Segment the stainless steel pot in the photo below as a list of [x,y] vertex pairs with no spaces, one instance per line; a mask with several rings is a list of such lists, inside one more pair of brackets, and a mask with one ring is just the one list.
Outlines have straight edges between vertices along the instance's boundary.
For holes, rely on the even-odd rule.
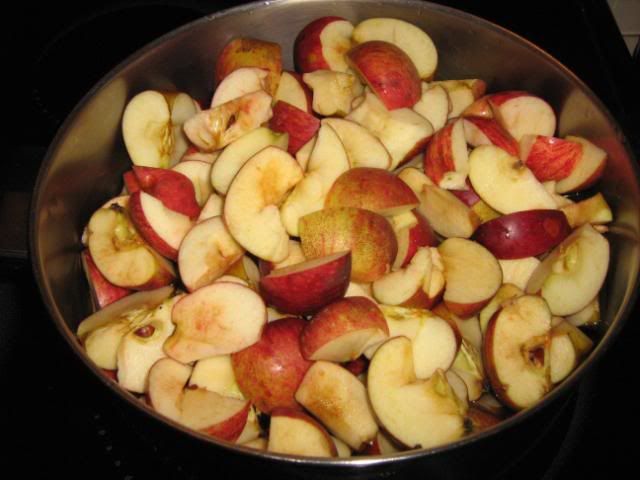
[[[416,470],[440,478],[479,476],[514,455],[553,418],[552,406],[561,402],[613,343],[631,309],[638,280],[640,213],[640,192],[637,166],[619,126],[589,88],[553,58],[517,35],[476,17],[448,8],[419,1],[363,0],[280,0],[246,5],[203,18],[158,39],[119,65],[88,93],[69,116],[55,138],[40,171],[32,203],[30,244],[34,271],[45,302],[58,329],[86,367],[94,372],[150,431],[162,430],[171,441],[193,444],[193,454],[225,459],[229,464],[321,478],[330,474],[345,477],[388,477]],[[323,460],[263,453],[218,441],[168,421],[104,378],[84,353],[74,335],[77,324],[90,312],[89,295],[79,258],[81,232],[92,212],[121,188],[121,174],[130,167],[120,131],[120,120],[127,101],[138,92],[149,88],[183,90],[202,100],[211,96],[215,60],[222,47],[235,36],[250,36],[281,43],[287,68],[292,69],[292,45],[298,31],[312,19],[328,14],[342,16],[355,23],[367,17],[394,17],[410,21],[428,32],[439,50],[438,78],[449,79],[478,77],[487,81],[490,90],[523,89],[537,93],[549,101],[557,112],[559,135],[573,134],[586,136],[609,152],[609,163],[599,188],[610,202],[616,218],[608,235],[612,248],[611,268],[603,294],[603,320],[598,344],[587,360],[564,382],[535,407],[519,413],[490,430],[435,449],[406,452],[389,456]]]

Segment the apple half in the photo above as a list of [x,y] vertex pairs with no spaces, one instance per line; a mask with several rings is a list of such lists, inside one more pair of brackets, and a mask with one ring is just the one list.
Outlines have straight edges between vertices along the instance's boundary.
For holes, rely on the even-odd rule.
[[349,69],[345,59],[345,55],[352,45],[352,39],[353,25],[344,18],[335,16],[325,16],[316,19],[309,23],[298,33],[294,43],[294,60],[298,70],[305,73],[323,69],[344,72]]

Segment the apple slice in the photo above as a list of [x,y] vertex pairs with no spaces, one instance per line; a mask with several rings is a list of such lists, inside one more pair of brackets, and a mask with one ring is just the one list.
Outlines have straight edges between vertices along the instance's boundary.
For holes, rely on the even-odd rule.
[[260,291],[267,303],[273,306],[280,312],[298,315],[306,315],[314,313],[326,305],[344,296],[349,283],[351,268],[351,252],[346,251],[292,265],[274,270],[260,279]]
[[520,139],[519,150],[519,157],[541,182],[550,181],[559,181],[569,176],[576,166],[578,161],[582,154],[582,145],[577,142],[562,139],[550,136],[534,135],[525,135]]
[[184,131],[190,141],[203,151],[210,152],[220,149],[260,126],[271,118],[273,114],[271,107],[272,97],[264,91],[259,90],[198,113],[185,122]]
[[293,236],[299,236],[299,219],[305,215],[322,209],[325,205],[327,195],[335,181],[340,175],[349,170],[350,166],[346,152],[338,136],[330,126],[321,125],[315,144],[308,163],[304,179],[297,184],[294,189],[284,202],[280,210],[283,224],[288,233]]
[[598,294],[606,277],[609,263],[609,244],[605,237],[599,233],[588,223],[576,230],[554,249],[542,262],[534,272],[526,288],[526,292],[532,294],[540,294],[547,302],[551,311],[554,315],[563,316],[577,313],[591,303]]
[[282,223],[277,205],[283,200],[286,195],[303,177],[303,173],[299,165],[293,157],[283,150],[272,146],[263,149],[246,162],[235,177],[229,188],[224,207],[224,220],[231,234],[243,248],[260,258],[276,262],[283,260],[287,256],[289,238]]
[[200,214],[196,222],[197,223],[201,222],[208,219],[222,215],[223,211],[223,207],[224,201],[223,197],[213,192],[209,197],[206,202],[203,206],[201,210]]
[[349,285],[345,293],[344,297],[364,297],[370,300],[375,303],[377,303],[375,299],[372,294],[371,284],[366,284],[353,282],[349,282]]
[[244,256],[232,265],[224,274],[234,276],[246,282],[252,289],[257,291],[261,275],[259,269],[253,260],[245,254]]
[[415,111],[427,119],[432,125],[435,131],[440,130],[446,124],[451,108],[451,104],[448,93],[442,85],[434,85],[422,82],[421,86],[422,94],[420,100],[411,108]]
[[420,77],[413,61],[403,50],[392,43],[379,40],[369,40],[357,45],[347,52],[347,62],[366,83],[379,98],[388,110],[413,107],[420,99],[422,94]]
[[551,313],[545,301],[537,296],[525,295],[506,302],[492,317],[487,327],[483,352],[484,363],[493,391],[500,400],[512,409],[519,410],[532,406],[542,398],[551,388],[551,382],[549,368],[549,353],[551,322]]
[[479,98],[486,92],[486,83],[480,79],[465,79],[463,80],[448,80],[433,82],[430,85],[437,86],[442,86],[447,92],[451,104],[451,108],[449,112],[448,119],[457,118]]
[[424,155],[424,170],[427,176],[437,185],[442,188],[458,190],[466,188],[466,179],[469,170],[467,148],[465,137],[464,125],[462,120],[455,120],[435,133],[428,145]]
[[519,156],[519,158],[525,158],[518,154],[523,150],[519,150],[518,142],[504,129],[500,125],[495,119],[490,119],[479,117],[465,117],[463,121],[464,123],[464,132],[467,143],[474,147],[485,145],[494,145],[503,149],[512,156]]
[[479,432],[493,427],[501,422],[503,418],[483,408],[479,405],[474,403],[469,408],[465,417],[470,426],[471,433]]
[[259,340],[266,321],[266,307],[260,296],[249,288],[235,283],[219,282],[201,288],[183,297],[173,308],[172,320],[176,325],[176,332],[165,342],[164,349],[166,354],[176,360],[187,363],[211,356],[232,353],[246,348]]
[[219,151],[211,152],[202,152],[198,150],[195,146],[191,145],[187,150],[183,156],[181,157],[180,162],[187,161],[199,161],[210,164],[213,164],[216,160],[220,152]]
[[575,136],[567,136],[565,140],[579,143],[582,147],[582,153],[569,176],[557,182],[556,187],[556,191],[562,194],[585,189],[598,181],[604,172],[607,161],[607,152],[598,147],[588,140],[584,138]]
[[304,358],[300,349],[300,335],[306,323],[302,318],[288,317],[270,322],[266,326],[259,341],[245,349],[231,355],[232,363],[234,373],[241,391],[261,411],[268,414],[278,407],[300,408],[294,398],[294,394],[308,369],[313,363]]
[[538,267],[540,265],[540,261],[535,257],[526,257],[524,258],[508,260],[500,259],[499,263],[503,273],[503,284],[512,284],[523,290],[525,289],[533,273]]
[[391,157],[391,164],[388,170],[393,170],[398,166],[410,160],[424,148],[433,133],[433,127],[429,121],[421,115],[408,108],[403,108],[390,111],[385,106],[370,90],[366,88],[364,99],[346,118],[359,124],[368,129],[372,134],[378,138],[387,150]]
[[525,91],[506,91],[490,95],[488,99],[495,118],[511,135],[518,143],[524,135],[533,135],[552,136],[556,129],[556,116],[551,106],[544,99]]
[[269,71],[261,68],[253,67],[241,67],[228,74],[220,83],[216,88],[209,108],[213,108],[253,92],[261,90],[268,91]]
[[574,326],[579,327],[583,326],[586,327],[594,327],[601,321],[599,299],[596,298],[584,308],[577,313],[566,316],[566,321]]
[[317,70],[303,75],[303,82],[313,90],[312,110],[322,116],[345,116],[351,111],[353,99],[363,94],[363,86],[355,76],[350,73],[331,71],[333,70]]
[[391,166],[391,157],[382,143],[372,134],[365,128],[355,122],[339,118],[324,118],[321,123],[329,125],[335,132],[341,141],[347,154],[350,163],[353,168],[364,167],[387,169]]
[[[164,206],[169,209],[187,216],[191,219],[197,218],[200,212],[200,207],[197,201],[195,188],[189,177],[178,171],[161,168],[134,166],[133,171],[136,183],[139,189],[161,201]],[[132,195],[138,192],[129,189]]]
[[479,317],[480,327],[483,334],[484,335],[489,322],[494,313],[501,308],[502,304],[508,300],[524,295],[524,289],[521,288],[509,283],[503,283],[492,299],[479,313]]
[[549,351],[549,361],[550,379],[552,384],[560,383],[563,380],[571,373],[578,364],[577,352],[567,333],[557,333],[552,330]]
[[462,319],[448,309],[444,303],[440,303],[432,309],[432,313],[447,321],[455,331],[457,336],[479,350],[481,349],[482,343],[482,333],[478,316],[474,316]]
[[482,348],[482,342],[478,348],[465,338],[463,339],[450,371],[455,372],[465,384],[468,397],[468,400],[473,401],[478,400],[484,392],[484,385],[485,377],[481,354]]
[[273,98],[273,102],[282,101],[309,113],[312,113],[312,106],[313,96],[312,92],[304,82],[301,75],[297,72],[283,71],[279,81],[278,88]]
[[261,437],[262,431],[257,416],[255,407],[251,405],[248,414],[245,426],[235,442],[237,444],[242,444],[246,446],[253,443],[254,448],[259,448],[266,451],[266,438]]
[[324,69],[342,72],[348,71],[348,66],[344,57],[346,52],[351,48],[352,42],[351,38],[354,26],[342,17],[332,16],[325,16],[316,19],[305,26],[297,35],[294,45],[294,58],[297,69],[304,73]]
[[338,438],[330,434],[332,441],[334,442],[336,449],[338,458],[350,458],[352,455],[352,451],[350,447],[344,442]]
[[613,221],[613,214],[603,195],[599,192],[587,199],[561,207],[560,210],[564,213],[571,228],[576,228],[588,223],[595,225],[605,224]]
[[449,385],[443,373],[440,369],[426,381],[416,379],[411,341],[405,337],[397,337],[387,341],[378,349],[373,357],[368,371],[367,386],[372,408],[383,428],[397,441],[409,448],[430,448],[461,438],[464,433],[463,407]]
[[262,260],[259,261],[259,266],[260,278],[267,276],[274,270],[300,264],[306,261],[306,260],[299,241],[289,239],[289,250],[288,255],[282,262],[270,262]]
[[[180,173],[188,178],[191,182],[193,186],[196,201],[199,207],[203,206],[213,192],[213,188],[210,181],[210,173],[213,166],[209,163],[198,160],[182,160],[171,169],[174,171]],[[198,216],[200,213],[200,207],[198,210]]]
[[268,74],[266,81],[266,90],[269,95],[273,96],[277,90],[278,84],[282,70],[282,59],[281,46],[277,43],[270,42],[248,38],[235,38],[225,45],[222,51],[217,58],[215,69],[215,81],[216,85],[220,85],[224,78],[236,70],[243,67],[253,67],[266,70]]
[[148,394],[149,403],[154,410],[164,416],[176,422],[180,422],[182,414],[182,404],[185,392],[184,388],[188,381],[192,371],[192,367],[181,363],[170,358],[164,358],[157,361],[152,367],[149,372],[148,381],[149,385]]
[[124,110],[122,122],[122,132],[125,146],[133,164],[143,166],[163,168],[167,168],[177,163],[189,147],[182,131],[182,126],[189,118],[198,113],[199,108],[196,102],[188,95],[184,93],[170,93],[148,90],[140,93],[131,99]]
[[449,310],[462,318],[470,317],[477,313],[488,303],[498,290],[502,282],[502,271],[496,258],[485,248],[479,244],[472,241],[460,238],[448,238],[437,247],[442,257],[446,285],[443,299]]
[[494,209],[504,214],[525,210],[544,209],[556,209],[556,204],[553,198],[527,167],[522,164],[518,158],[511,155],[501,148],[491,145],[484,145],[474,149],[469,156],[469,179],[474,189],[481,198]]
[[302,355],[309,360],[325,360],[339,363],[354,360],[359,357],[369,346],[379,343],[389,336],[389,331],[383,316],[376,304],[365,297],[348,297],[330,303],[317,313],[305,327],[300,338]]
[[130,323],[130,331],[126,333],[120,342],[117,351],[117,378],[119,385],[127,390],[137,393],[145,393],[148,389],[148,375],[151,368],[157,360],[166,357],[163,351],[163,345],[165,341],[173,332],[175,327],[171,321],[171,313],[173,306],[182,296],[175,296],[168,299],[151,311],[140,321]]
[[474,240],[481,244],[494,254],[499,259],[517,259],[535,256],[545,253],[563,241],[571,232],[571,228],[563,212],[557,210],[537,209],[516,212],[502,216],[484,223],[478,227],[473,236]]
[[395,229],[398,245],[398,252],[392,268],[394,270],[406,267],[420,247],[436,247],[439,241],[425,217],[415,209],[411,213],[416,220],[416,225]]
[[172,264],[158,255],[143,239],[134,227],[127,210],[114,201],[110,201],[105,207],[98,209],[92,216],[86,228],[87,245],[92,258],[101,274],[111,283],[120,287],[141,290],[157,288],[171,283],[176,275]]
[[226,397],[241,399],[245,398],[241,391],[235,378],[231,359],[231,355],[218,355],[197,361],[193,368],[189,381],[189,388],[202,388]]
[[362,43],[374,40],[384,41],[393,43],[408,55],[417,70],[419,77],[423,79],[430,79],[434,74],[437,66],[438,58],[437,50],[430,37],[422,30],[409,22],[392,18],[370,18],[359,23],[353,31],[353,38],[356,43]]
[[356,451],[360,450],[377,435],[378,427],[369,403],[366,387],[352,374],[342,367],[334,363],[320,360],[314,363],[307,372],[296,393],[296,400],[325,426],[329,431]]
[[132,293],[133,290],[117,286],[109,282],[99,270],[95,264],[88,249],[85,249],[81,254],[82,265],[89,284],[93,306],[97,310],[103,308],[116,301]]
[[415,208],[419,202],[413,191],[402,181],[396,176],[388,171],[377,168],[365,167],[360,167],[348,170],[340,175],[333,183],[325,199],[325,207],[329,208],[340,207],[353,207],[367,209],[388,217],[407,212]]
[[317,139],[317,135],[313,134],[315,135],[306,143],[295,153],[295,157],[302,169],[306,172],[309,160]]
[[425,185],[433,186],[434,184],[431,180],[422,170],[422,162],[420,162],[420,167],[416,166],[412,167],[407,166],[399,169],[397,176],[411,188],[416,195],[420,195]]
[[180,245],[178,260],[180,276],[184,285],[189,291],[193,291],[212,282],[221,276],[237,261],[244,255],[244,250],[232,237],[220,216],[199,222],[189,231]]
[[295,155],[298,151],[314,137],[320,127],[320,121],[310,113],[287,103],[282,101],[277,101],[273,107],[273,115],[269,121],[268,127],[277,132],[289,133],[289,141],[287,150],[291,155]]
[[299,222],[299,230],[302,247],[305,257],[311,259],[329,255],[335,253],[351,250],[352,267],[351,276],[352,281],[367,283],[376,280],[388,272],[397,254],[397,242],[394,231],[388,221],[380,215],[370,211],[351,207],[325,209],[303,216]]
[[337,457],[336,447],[330,436],[323,426],[306,414],[298,410],[281,407],[273,411],[271,417],[267,451],[278,453],[318,457]]
[[274,146],[286,150],[288,145],[288,134],[284,133],[276,133],[265,127],[260,127],[244,135],[233,142],[224,149],[211,169],[210,182],[217,191],[224,195],[228,193],[229,186],[238,172],[247,161],[261,150],[269,146]]
[[201,431],[211,436],[234,443],[242,432],[246,424],[250,407],[250,402],[236,398],[226,397],[202,388],[190,389],[184,391],[181,404],[182,409],[180,423],[195,430]]
[[424,215],[428,222],[435,231],[442,236],[447,238],[454,237],[467,238],[471,237],[476,229],[481,223],[478,215],[453,194],[447,190],[438,187],[434,185],[424,185],[422,192],[418,195],[421,203],[418,207],[418,212]]
[[593,340],[580,329],[561,317],[554,317],[552,320],[552,335],[567,335],[571,342],[575,350],[577,360],[580,361],[586,357],[592,350],[594,346]]

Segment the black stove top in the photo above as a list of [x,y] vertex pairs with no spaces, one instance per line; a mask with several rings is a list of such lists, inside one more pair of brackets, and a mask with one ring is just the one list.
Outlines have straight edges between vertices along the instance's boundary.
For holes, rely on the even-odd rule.
[[[27,477],[35,475],[100,478],[194,478],[240,476],[239,472],[225,472],[223,465],[212,465],[205,459],[188,464],[145,432],[131,427],[129,408],[108,392],[76,358],[56,330],[40,300],[27,260],[25,231],[29,201],[40,161],[57,128],[77,101],[105,73],[132,52],[163,33],[210,12],[241,2],[190,1],[85,2],[66,5],[53,2],[36,6],[24,1],[5,19],[2,34],[4,128],[1,135],[9,149],[0,180],[0,383],[4,393],[0,402],[0,429],[8,446],[0,450],[0,467]],[[635,465],[636,443],[632,438],[640,426],[640,414],[634,400],[635,343],[640,336],[636,318],[631,318],[614,347],[559,410],[545,434],[532,444],[524,456],[502,467],[502,478],[560,478],[619,472]],[[439,2],[473,13],[512,30],[544,48],[582,78],[614,113],[640,157],[640,78],[604,1],[539,1],[528,5],[465,1]]]

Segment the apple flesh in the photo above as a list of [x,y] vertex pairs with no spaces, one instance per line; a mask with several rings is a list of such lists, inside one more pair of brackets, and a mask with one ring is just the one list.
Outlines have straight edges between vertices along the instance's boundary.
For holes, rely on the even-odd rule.
[[354,74],[342,72],[337,72],[329,70],[317,70],[303,75],[303,82],[313,90],[312,106],[312,110],[318,114],[324,116],[346,116],[351,110],[353,100],[363,93],[363,87]]
[[557,182],[556,187],[556,191],[561,194],[585,189],[596,183],[601,177],[604,172],[607,161],[607,152],[586,139],[581,137],[573,136],[567,136],[564,140],[575,142],[582,146],[582,154],[579,158],[572,172],[565,178]]
[[465,188],[468,171],[468,157],[463,120],[456,120],[445,126],[434,134],[426,149],[424,156],[424,170],[427,176],[437,185],[442,188],[458,190]]
[[284,407],[300,409],[299,405],[295,400],[294,395],[312,362],[305,359],[301,352],[300,345],[300,335],[306,323],[302,318],[289,317],[269,322],[266,326],[262,335],[256,343],[231,355],[234,374],[241,392],[261,411],[268,414],[278,407]]
[[118,300],[132,293],[133,290],[116,286],[108,281],[100,272],[92,258],[88,250],[84,250],[81,254],[82,265],[89,284],[92,299],[95,309],[101,309]]
[[438,131],[446,124],[451,108],[451,104],[446,89],[440,85],[431,85],[426,82],[422,82],[421,86],[422,90],[422,94],[420,100],[411,108],[415,111],[427,119],[432,124],[434,131]]
[[157,412],[175,422],[180,422],[182,414],[182,403],[185,390],[184,388],[188,381],[192,371],[192,367],[181,363],[170,358],[164,358],[157,361],[152,367],[149,372],[149,382],[148,399],[151,407]]
[[499,259],[516,259],[540,255],[552,249],[566,238],[572,230],[564,213],[558,210],[539,209],[516,212],[502,216],[484,223],[478,227],[473,236],[474,240],[481,244],[494,254]]
[[350,164],[353,168],[366,167],[384,169],[388,169],[391,164],[391,158],[384,145],[371,133],[367,129],[355,122],[339,118],[324,118],[321,123],[330,126],[338,136],[347,154]]
[[331,70],[339,72],[345,72],[349,69],[344,57],[346,53],[352,46],[351,38],[354,26],[342,17],[332,16],[325,16],[316,19],[309,23],[298,33],[294,45],[294,56],[296,68],[303,73],[312,72],[318,70]]
[[481,222],[479,216],[452,193],[449,191],[433,185],[425,184],[418,196],[420,200],[420,204],[417,211],[423,215],[435,232],[446,238],[456,237],[463,238],[470,238]]
[[486,84],[483,80],[477,79],[464,79],[462,80],[448,80],[433,82],[430,85],[437,86],[441,86],[447,91],[451,106],[448,117],[449,119],[461,117],[464,111],[470,107],[475,101],[485,93],[486,89]]
[[240,389],[236,380],[232,365],[231,355],[219,355],[199,360],[195,364],[188,385],[191,388],[202,388],[223,396],[241,399],[245,398]]
[[260,281],[260,292],[267,303],[283,313],[298,315],[306,315],[314,313],[326,305],[344,296],[349,283],[351,268],[351,253],[347,251],[272,270],[268,275],[262,277]]
[[233,71],[223,78],[217,87],[212,98],[210,108],[218,106],[247,94],[260,90],[268,90],[268,82],[269,72],[265,69],[253,67],[242,67]]
[[495,118],[511,135],[518,142],[526,135],[533,135],[552,136],[556,129],[556,116],[550,105],[540,97],[525,91],[505,91],[490,95],[488,99]]
[[503,284],[509,284],[514,285],[522,290],[526,289],[526,287],[534,271],[537,269],[541,262],[535,257],[524,257],[526,258],[513,259],[509,260],[501,259],[499,261],[503,274]]
[[611,210],[604,197],[600,192],[590,198],[561,207],[560,210],[564,213],[571,228],[577,228],[587,223],[594,225],[606,224],[613,220],[613,215]]
[[468,144],[474,147],[482,145],[494,145],[503,149],[512,156],[519,156],[526,164],[526,159],[519,154],[520,151],[518,143],[507,131],[502,128],[498,122],[493,119],[469,116],[464,118],[464,131],[466,140]]
[[[183,159],[171,169],[173,171],[181,174],[189,179],[193,186],[195,198],[197,205],[201,207],[205,204],[210,196],[213,192],[213,188],[210,181],[211,163],[199,160],[187,160]],[[201,209],[199,207],[197,217],[201,214]],[[183,211],[182,213],[189,215]]]
[[480,327],[483,334],[484,335],[489,322],[494,313],[500,309],[502,304],[503,303],[511,299],[524,295],[524,289],[521,288],[509,283],[503,283],[489,303],[479,312],[479,317]]
[[283,71],[280,80],[278,87],[272,102],[282,101],[309,113],[312,113],[312,106],[313,96],[312,92],[304,82],[301,75],[295,72]]
[[310,113],[287,103],[282,101],[277,101],[273,107],[273,114],[268,124],[270,129],[277,132],[288,133],[289,139],[287,150],[291,155],[295,155],[298,151],[314,137],[320,127],[320,121]]
[[[187,216],[191,219],[197,218],[200,212],[200,207],[196,199],[195,187],[188,177],[178,171],[158,168],[134,166],[133,171],[136,181],[136,183],[140,190],[160,200],[165,207],[169,209]],[[137,193],[132,190],[132,194]]]
[[213,192],[209,197],[206,202],[203,206],[199,216],[196,222],[197,223],[217,216],[221,216],[223,211],[223,205],[224,201],[223,197]]
[[406,267],[420,247],[435,247],[440,242],[427,220],[421,213],[414,209],[412,212],[416,221],[415,225],[405,227],[395,230],[398,244],[398,252],[392,268],[394,270]]
[[331,437],[324,427],[308,415],[296,409],[278,408],[273,411],[271,417],[267,450],[275,453],[319,457],[337,457],[337,449]]

